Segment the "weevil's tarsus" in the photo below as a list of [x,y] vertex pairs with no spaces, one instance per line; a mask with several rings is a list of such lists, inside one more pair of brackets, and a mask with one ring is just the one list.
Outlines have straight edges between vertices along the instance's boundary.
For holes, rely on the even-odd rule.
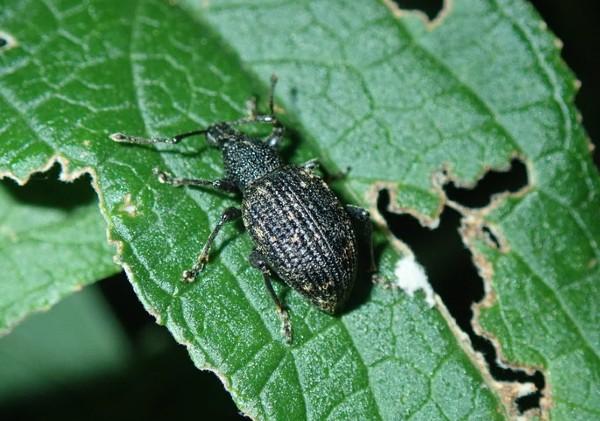
[[163,171],[158,168],[154,168],[153,171],[154,175],[158,178],[159,182],[175,186],[192,186],[209,187],[219,191],[231,193],[236,193],[239,191],[235,183],[227,179],[209,180],[201,179],[181,178],[173,177],[170,173]]
[[290,322],[289,313],[277,295],[271,283],[272,274],[270,269],[264,259],[257,250],[253,250],[250,255],[249,260],[251,265],[261,271],[263,275],[265,286],[276,306],[282,325],[282,334],[288,344],[291,344],[293,339],[292,327]]
[[224,225],[228,223],[236,220],[241,217],[241,213],[240,209],[233,207],[228,207],[221,216],[219,221],[209,236],[201,252],[198,256],[196,262],[192,268],[183,272],[182,277],[183,281],[188,282],[193,282],[197,276],[204,268],[209,259],[210,251],[213,243],[217,235]]

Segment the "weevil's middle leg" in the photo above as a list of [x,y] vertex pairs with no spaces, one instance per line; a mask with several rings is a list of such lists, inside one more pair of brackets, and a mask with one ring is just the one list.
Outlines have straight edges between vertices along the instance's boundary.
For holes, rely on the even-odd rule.
[[193,186],[210,187],[216,190],[232,193],[240,192],[234,182],[227,179],[209,180],[201,179],[179,178],[175,177],[168,173],[157,168],[154,168],[153,172],[160,182],[164,184],[169,184],[175,186],[184,186],[189,185]]
[[209,236],[201,252],[198,256],[196,262],[192,268],[183,272],[182,277],[185,282],[192,282],[203,269],[208,261],[211,248],[214,241],[218,233],[225,224],[233,221],[241,217],[241,212],[239,208],[229,207],[223,213],[219,221]]
[[257,250],[253,250],[249,257],[250,263],[252,266],[258,269],[262,272],[266,288],[268,292],[275,304],[282,323],[282,333],[287,343],[292,343],[292,329],[288,312],[275,292],[272,285],[271,280],[272,275],[270,269],[262,257]]
[[[327,184],[344,178],[348,175],[350,171],[350,167],[347,167],[345,171],[341,172],[337,172],[332,174],[325,172],[323,178]],[[318,159],[312,158],[299,166],[310,171],[314,171],[318,169],[318,168],[322,168],[321,164]]]
[[375,275],[377,271],[374,255],[372,236],[373,230],[369,212],[362,208],[351,205],[346,205],[346,210],[352,220],[357,239],[361,248],[367,248],[369,263],[368,271],[371,275]]

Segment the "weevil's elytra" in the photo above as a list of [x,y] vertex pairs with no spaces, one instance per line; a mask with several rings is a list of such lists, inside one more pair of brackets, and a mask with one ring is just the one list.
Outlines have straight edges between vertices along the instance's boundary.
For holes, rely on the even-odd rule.
[[[233,207],[227,208],[212,231],[192,268],[183,272],[183,280],[192,282],[208,262],[212,244],[223,225],[241,217],[254,243],[254,248],[249,257],[250,264],[262,272],[266,288],[274,302],[281,318],[285,338],[291,342],[291,326],[286,308],[274,291],[271,282],[273,272],[284,282],[306,297],[321,310],[332,314],[339,311],[348,298],[356,279],[359,244],[369,253],[371,273],[375,271],[371,239],[371,224],[367,210],[348,205],[344,206],[321,178],[312,172],[318,163],[313,159],[302,166],[287,165],[278,154],[277,147],[283,136],[283,128],[273,113],[273,91],[277,79],[273,75],[269,100],[270,114],[256,114],[255,101],[251,102],[250,116],[235,121],[215,123],[206,129],[193,131],[168,138],[142,138],[116,133],[110,136],[114,141],[134,144],[176,143],[190,136],[204,135],[209,145],[219,149],[223,156],[225,176],[219,180],[176,178],[161,170],[154,171],[159,181],[177,186],[188,185],[210,187],[218,190],[240,194],[242,198],[241,209]],[[249,123],[272,124],[272,132],[264,139],[255,138],[237,130],[236,126]]]
[[[285,282],[308,297],[316,306],[332,314],[344,303],[353,284],[356,273],[357,250],[356,241],[349,215],[333,193],[317,179],[310,176],[307,170],[291,166],[285,166],[276,171],[272,172],[259,181],[247,188],[242,203],[242,215],[244,224],[253,240],[257,251]],[[270,233],[269,241],[264,241],[262,236],[265,231]],[[301,182],[308,186],[303,189]]]

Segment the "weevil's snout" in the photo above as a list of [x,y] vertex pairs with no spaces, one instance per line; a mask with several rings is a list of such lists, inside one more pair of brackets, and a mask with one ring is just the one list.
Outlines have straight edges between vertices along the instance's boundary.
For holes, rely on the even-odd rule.
[[209,127],[206,131],[206,138],[208,145],[214,147],[219,148],[226,142],[231,139],[235,137],[235,131],[229,124],[225,123],[219,123]]

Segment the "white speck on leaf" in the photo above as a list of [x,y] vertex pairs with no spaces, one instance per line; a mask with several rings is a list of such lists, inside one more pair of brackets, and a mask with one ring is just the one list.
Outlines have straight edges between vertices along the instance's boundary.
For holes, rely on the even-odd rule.
[[131,193],[130,195],[129,193],[125,195],[123,203],[120,208],[120,210],[126,213],[130,216],[134,217],[137,216],[137,209],[135,205],[132,200]]
[[435,302],[433,290],[429,282],[426,274],[423,268],[415,259],[413,255],[407,255],[397,261],[394,271],[395,277],[394,284],[404,290],[411,298],[417,290],[422,290],[425,294],[425,300],[430,307],[433,307]]

